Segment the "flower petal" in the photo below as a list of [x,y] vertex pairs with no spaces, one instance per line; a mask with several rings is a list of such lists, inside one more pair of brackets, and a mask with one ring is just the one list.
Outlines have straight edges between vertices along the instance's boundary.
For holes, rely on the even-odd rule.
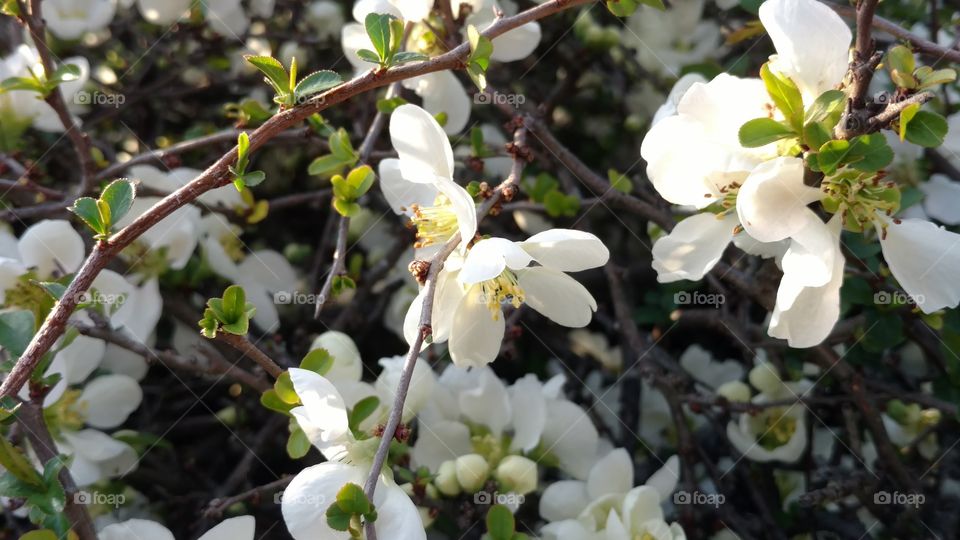
[[389,127],[392,143],[398,154],[401,173],[405,179],[411,182],[419,182],[432,183],[436,177],[452,180],[454,168],[453,152],[446,135],[432,115],[422,108],[406,103],[394,110],[391,116]]
[[852,37],[851,31],[843,20],[829,7],[815,0],[768,0],[760,6],[759,16],[777,51],[775,66],[777,70],[791,77],[800,89],[808,103],[825,91],[833,88],[841,82],[847,70],[849,49]]
[[556,400],[549,404],[547,420],[541,440],[543,447],[558,458],[561,468],[577,479],[586,479],[595,460],[599,436],[592,422],[581,407],[567,400]]
[[532,236],[525,241],[520,243],[521,248],[543,266],[566,272],[576,272],[605,265],[609,259],[609,251],[600,239],[588,232],[570,229],[551,229]]
[[804,168],[802,159],[789,157],[781,157],[761,164],[752,171],[740,189],[737,198],[737,212],[742,226],[754,238],[762,242],[772,242],[788,238],[807,225],[810,211],[807,205],[820,199],[820,190],[804,185]]
[[546,421],[546,402],[541,391],[542,385],[534,374],[528,374],[514,383],[510,388],[511,406],[513,413],[512,424],[514,435],[510,446],[511,450],[521,450],[527,452],[533,450],[538,443]]
[[925,195],[923,206],[929,216],[946,225],[955,225],[960,224],[960,183],[950,180],[947,176],[939,174],[933,174],[928,181],[919,184],[919,188]]
[[[156,522],[143,519],[132,519],[122,522],[109,525],[103,528],[98,534],[98,540],[175,540],[173,534],[164,526]],[[146,3],[146,0],[138,0],[140,4]]]
[[700,213],[680,221],[669,234],[658,239],[653,246],[653,268],[658,272],[658,282],[667,283],[684,279],[693,281],[700,280],[718,262],[734,235],[737,219],[733,213],[729,213],[722,217],[709,213]]
[[98,377],[87,383],[78,401],[86,410],[86,423],[94,427],[106,429],[116,427],[123,423],[132,412],[138,408],[143,398],[143,392],[138,382],[126,375],[112,374]]
[[332,530],[327,523],[326,514],[327,508],[336,501],[336,496],[340,489],[349,482],[363,486],[366,477],[362,469],[352,465],[336,462],[325,462],[304,469],[294,477],[282,494],[281,509],[284,521],[291,536],[296,540],[314,540],[320,538],[334,540],[346,540],[350,538],[349,533]]
[[379,165],[379,185],[384,196],[393,211],[397,214],[405,214],[410,215],[410,207],[414,205],[425,206],[430,206],[434,204],[438,191],[434,185],[428,183],[410,182],[403,178],[400,167],[400,159],[383,159]]
[[470,115],[471,101],[458,78],[450,71],[441,71],[423,75],[402,81],[404,87],[412,90],[423,99],[423,107],[433,115],[444,113],[448,116],[443,129],[447,134],[457,134],[466,127]]
[[248,515],[226,519],[202,535],[198,540],[253,540],[255,533],[255,517]]
[[575,279],[562,272],[546,267],[531,267],[518,272],[518,281],[525,294],[524,302],[537,311],[557,323],[572,328],[579,328],[588,325],[597,307],[596,301],[585,287]]
[[924,220],[904,219],[898,223],[881,216],[887,223],[885,238],[881,232],[881,245],[884,257],[891,272],[917,305],[926,313],[956,306],[960,300],[960,282],[957,278],[960,273],[960,235],[953,233]]
[[549,484],[540,497],[539,510],[541,517],[549,521],[558,521],[576,518],[591,500],[587,492],[586,482],[575,480],[562,480]]
[[315,372],[292,367],[289,371],[294,388],[303,405],[290,411],[307,437],[328,459],[332,459],[345,449],[344,444],[353,438],[349,431],[346,406],[344,400],[331,382]]
[[524,268],[534,259],[517,243],[506,239],[494,237],[481,240],[475,244],[468,252],[458,278],[461,283],[468,284],[480,283],[497,277],[508,267],[515,270]]
[[432,423],[426,423],[421,420],[418,425],[418,435],[412,451],[412,458],[415,466],[425,466],[432,472],[437,472],[440,466],[444,462],[472,452],[471,434],[468,427],[460,422],[446,420]]
[[522,59],[530,55],[536,49],[541,39],[541,29],[538,23],[532,22],[520,26],[493,39],[492,43],[494,48],[490,59],[498,62],[510,62]]
[[627,493],[633,485],[634,470],[632,461],[626,450],[618,447],[602,458],[591,468],[587,481],[587,493],[592,500],[608,494]]
[[363,365],[359,350],[350,336],[342,332],[330,330],[319,335],[311,344],[310,350],[324,348],[334,359],[332,367],[325,375],[326,379],[333,382],[343,381],[357,381],[361,380]]
[[484,366],[477,369],[477,379],[474,388],[460,393],[458,400],[461,412],[464,417],[471,421],[488,427],[495,436],[499,436],[510,422],[512,415],[511,404],[507,390],[502,380],[494,374],[489,367]]
[[26,267],[35,267],[39,276],[44,279],[53,276],[55,270],[68,274],[75,272],[83,261],[85,249],[82,238],[66,220],[43,220],[29,227],[21,236],[18,243],[20,259]]

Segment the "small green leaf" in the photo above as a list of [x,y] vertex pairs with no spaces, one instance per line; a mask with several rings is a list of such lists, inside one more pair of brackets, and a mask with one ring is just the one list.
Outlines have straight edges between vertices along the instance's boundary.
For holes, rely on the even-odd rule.
[[364,24],[365,28],[368,35],[381,63],[385,64],[390,57],[391,34],[390,23],[393,17],[387,14],[370,13],[365,17]]
[[327,70],[322,70],[311,73],[302,79],[296,86],[294,93],[298,101],[314,94],[316,94],[337,86],[342,83],[342,79],[340,75],[333,71]]
[[320,375],[325,375],[332,367],[335,361],[332,355],[325,349],[321,348],[317,348],[310,351],[302,360],[300,364],[300,368],[312,371]]
[[770,69],[769,61],[762,66],[760,73],[768,94],[787,121],[793,128],[796,133],[801,131],[804,117],[803,102],[801,94],[795,83],[787,77]]
[[30,311],[22,310],[0,312],[0,347],[5,350],[14,358],[21,356],[26,349],[34,333],[34,314]]
[[237,285],[231,285],[224,291],[222,304],[223,308],[223,312],[226,318],[225,322],[229,323],[237,320],[244,316],[246,303],[244,289]]
[[348,531],[351,525],[351,521],[353,518],[353,514],[343,511],[337,503],[332,503],[325,513],[328,526],[333,529],[339,531]]
[[97,234],[105,234],[105,227],[101,220],[100,213],[98,209],[97,200],[90,197],[82,197],[75,200],[74,204],[67,209],[76,215]]
[[361,207],[357,203],[346,201],[342,199],[337,199],[333,201],[333,206],[338,213],[345,217],[354,217],[361,211]]
[[915,144],[925,147],[936,147],[942,144],[948,129],[946,119],[942,116],[936,113],[921,110],[917,112],[908,124],[905,135],[906,139]]
[[784,138],[795,136],[796,134],[791,128],[781,123],[769,118],[758,118],[748,121],[741,126],[738,134],[741,145],[747,148],[761,147]]
[[309,451],[311,444],[303,430],[295,422],[291,422],[291,427],[290,434],[286,444],[286,451],[290,458],[295,459],[299,459],[305,456]]
[[350,413],[348,420],[348,424],[351,430],[358,431],[360,424],[376,411],[380,404],[379,398],[375,396],[369,396],[356,403]]
[[277,59],[267,56],[259,56],[247,55],[243,57],[250,63],[256,67],[266,76],[266,79],[279,95],[288,91],[288,75],[286,70],[283,66]]
[[260,396],[260,402],[265,408],[288,415],[290,414],[290,410],[296,406],[296,404],[290,404],[281,399],[275,389],[269,389]]
[[407,103],[407,101],[401,97],[397,96],[392,98],[386,98],[378,100],[376,104],[377,111],[383,114],[390,114],[399,106]]
[[242,177],[243,184],[248,187],[257,186],[265,180],[265,173],[262,171],[256,170],[258,171],[252,171],[245,173]]
[[96,200],[97,210],[99,214],[99,218],[103,228],[103,230],[100,236],[106,236],[109,232],[112,226],[112,214],[110,205],[106,201],[101,198]]
[[118,179],[106,186],[101,194],[100,199],[106,202],[110,209],[111,224],[118,222],[127,214],[132,206],[135,196],[135,190],[134,185],[131,181],[124,179]]
[[486,516],[486,520],[487,532],[492,540],[512,540],[515,532],[515,520],[513,515],[508,508],[499,504],[491,506]]
[[294,388],[292,381],[291,376],[289,371],[283,371],[274,383],[274,388],[279,398],[284,402],[288,404],[295,405],[300,403],[300,399]]
[[812,149],[817,149],[833,138],[829,126],[835,124],[836,122],[831,123],[827,122],[812,122],[805,125],[804,130],[804,141],[807,146]]
[[345,512],[351,514],[364,515],[369,513],[373,508],[373,506],[365,494],[360,486],[354,483],[346,483],[338,492],[336,498],[336,505]]
[[371,167],[367,165],[363,165],[350,171],[346,179],[347,182],[353,189],[354,194],[353,199],[357,199],[366,193],[374,183],[376,177]]
[[920,110],[921,104],[917,103],[912,103],[902,110],[899,116],[899,129],[898,133],[901,141],[905,140],[907,131],[907,127],[912,119],[913,119]]
[[818,122],[826,120],[832,116],[836,116],[838,120],[842,112],[846,99],[846,94],[838,90],[828,90],[816,98],[816,99],[807,110],[804,117],[804,123]]
[[359,49],[356,53],[359,58],[367,62],[379,64],[380,63],[380,59],[377,54],[377,53],[368,49]]
[[917,70],[916,76],[920,83],[918,88],[922,89],[941,84],[946,84],[955,81],[957,77],[956,71],[949,68],[940,69],[935,71],[927,66],[925,66],[929,71],[925,69]]
[[328,155],[320,156],[313,160],[308,167],[308,174],[316,176],[321,176],[326,177],[337,173],[350,164],[350,161],[346,161],[342,158],[329,153]]
[[397,65],[417,61],[425,61],[430,58],[426,55],[418,52],[402,51],[395,54],[391,63],[391,65]]
[[212,309],[206,308],[203,317],[198,323],[201,329],[201,334],[205,337],[209,339],[215,338],[219,324],[218,318]]
[[888,51],[886,59],[886,66],[890,71],[895,70],[905,74],[912,74],[916,68],[915,63],[915,59],[912,51],[904,45],[896,45]]

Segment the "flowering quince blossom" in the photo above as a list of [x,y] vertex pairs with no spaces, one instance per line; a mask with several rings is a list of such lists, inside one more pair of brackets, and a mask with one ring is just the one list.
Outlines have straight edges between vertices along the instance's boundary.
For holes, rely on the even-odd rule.
[[59,38],[69,40],[77,39],[87,32],[95,32],[107,27],[114,17],[116,7],[114,0],[43,0],[42,5],[42,10],[46,24],[50,31]]
[[[6,130],[17,132],[22,128],[31,127],[41,131],[55,133],[63,132],[63,125],[54,109],[35,92],[28,90],[12,90],[0,93],[0,119]],[[44,74],[44,69],[38,53],[34,47],[25,44],[18,47],[0,62],[0,81],[13,77],[31,77],[33,73],[39,76]],[[61,64],[71,64],[79,68],[80,73],[76,79],[63,82],[59,86],[70,111],[76,113],[79,108],[75,104],[74,96],[82,89],[89,79],[90,68],[88,59],[79,56],[65,59]]]
[[719,56],[723,51],[720,29],[716,22],[701,20],[704,8],[705,0],[680,0],[670,3],[667,11],[657,12],[652,8],[644,5],[628,18],[621,33],[622,42],[636,50],[637,61],[645,68],[655,73],[676,76],[684,66],[702,62],[707,59]]
[[[499,238],[487,238],[475,243],[462,260],[451,256],[438,278],[434,310],[433,338],[435,343],[449,340],[449,351],[454,363],[462,367],[486,365],[497,357],[505,328],[501,309],[507,304],[517,307],[524,303],[561,325],[574,328],[587,326],[597,306],[593,297],[579,282],[566,274],[604,265],[609,258],[609,251],[597,237],[587,232],[564,229],[552,229],[533,236],[521,243]],[[405,320],[404,331],[409,344],[415,339],[423,301],[423,291],[411,305]],[[530,266],[535,261],[540,266]]]
[[[475,203],[467,191],[453,180],[454,166],[453,151],[445,133],[433,117],[423,109],[410,104],[400,106],[392,113],[389,127],[392,143],[398,154],[398,159],[384,159],[379,164],[380,187],[394,212],[408,216],[417,231],[416,249],[429,248],[429,252],[434,252],[459,232],[461,239],[461,251],[473,239],[477,228],[477,219]],[[427,258],[431,256],[421,251],[418,257]]]
[[[349,428],[346,404],[333,384],[322,376],[307,370],[293,368],[289,370],[295,391],[303,404],[290,411],[312,444],[329,460],[299,472],[283,493],[281,510],[289,532],[297,540],[320,538],[341,539],[349,538],[349,533],[332,530],[327,523],[326,510],[336,499],[338,491],[348,482],[363,486],[368,475],[379,438],[358,440]],[[379,476],[376,491],[372,501],[377,511],[377,530],[390,531],[390,537],[402,540],[417,540],[427,538],[418,510],[408,496],[386,472]]]
[[732,445],[748,459],[761,462],[780,461],[788,463],[796,462],[801,456],[807,444],[806,409],[798,400],[813,389],[813,383],[804,379],[797,381],[786,382],[781,379],[773,365],[767,362],[761,362],[750,371],[749,378],[751,385],[760,392],[749,401],[760,406],[766,403],[794,399],[798,402],[788,406],[763,407],[758,414],[741,413],[738,421],[731,421],[727,427],[727,436]]
[[[118,523],[115,523],[102,528],[98,533],[98,540],[174,540],[173,534],[164,526],[156,522],[143,519],[132,519]],[[240,516],[226,519],[200,536],[198,540],[253,540],[255,536],[255,520],[253,516]]]
[[191,0],[137,0],[137,7],[144,19],[151,23],[161,25],[168,25],[175,22],[188,13],[191,4]]
[[549,524],[543,528],[543,536],[545,540],[592,540],[598,538],[614,540],[629,540],[649,538],[669,540],[686,540],[686,534],[678,523],[668,524],[664,518],[664,513],[660,505],[661,493],[652,486],[640,486],[617,498],[620,504],[604,509],[594,515],[586,516],[577,520],[566,520]]

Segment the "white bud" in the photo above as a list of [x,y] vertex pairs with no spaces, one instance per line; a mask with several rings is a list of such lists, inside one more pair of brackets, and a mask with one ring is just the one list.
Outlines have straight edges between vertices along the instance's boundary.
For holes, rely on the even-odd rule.
[[776,394],[782,387],[782,381],[777,372],[775,366],[768,362],[764,362],[757,365],[749,372],[749,382],[757,389],[766,394]]
[[716,391],[718,395],[722,396],[731,402],[748,402],[751,397],[751,392],[749,386],[740,381],[731,381],[721,385]]
[[467,454],[456,459],[456,477],[462,489],[469,493],[475,492],[482,488],[490,473],[490,467],[485,458],[478,454]]
[[506,490],[522,495],[532,492],[537,488],[538,482],[538,469],[535,462],[525,457],[516,455],[511,455],[506,457],[501,461],[496,470],[496,477]]
[[439,491],[444,495],[452,497],[460,494],[460,485],[457,479],[456,470],[456,465],[453,460],[449,460],[442,463],[438,469],[437,475],[434,480],[434,484]]

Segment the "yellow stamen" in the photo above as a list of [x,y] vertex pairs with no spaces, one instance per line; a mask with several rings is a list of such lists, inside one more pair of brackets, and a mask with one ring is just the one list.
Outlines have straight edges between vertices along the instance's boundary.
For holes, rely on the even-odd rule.
[[417,240],[415,247],[420,248],[435,244],[447,242],[458,230],[457,217],[449,200],[444,195],[439,195],[433,206],[425,207],[412,204],[411,209],[413,213],[412,224],[417,230]]
[[486,304],[491,313],[493,319],[498,320],[501,313],[501,308],[506,302],[518,309],[525,300],[525,294],[523,290],[519,285],[516,274],[509,270],[504,270],[500,275],[495,278],[480,283],[481,289],[481,298]]

